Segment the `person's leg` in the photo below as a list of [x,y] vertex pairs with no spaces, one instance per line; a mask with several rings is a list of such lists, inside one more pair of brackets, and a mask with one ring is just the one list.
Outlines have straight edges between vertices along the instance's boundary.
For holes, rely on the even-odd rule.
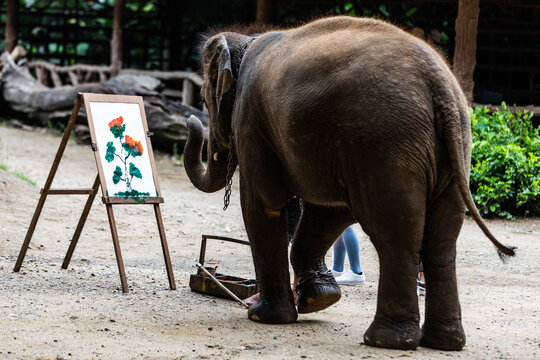
[[361,264],[360,263],[359,250],[360,252],[358,239],[351,225],[344,232],[341,237],[343,241],[347,254],[351,271],[352,271],[356,274],[362,274]]
[[333,245],[333,267],[332,269],[336,272],[340,272],[340,273],[344,271],[344,263],[346,250],[343,239],[343,234],[338,237],[338,238]]

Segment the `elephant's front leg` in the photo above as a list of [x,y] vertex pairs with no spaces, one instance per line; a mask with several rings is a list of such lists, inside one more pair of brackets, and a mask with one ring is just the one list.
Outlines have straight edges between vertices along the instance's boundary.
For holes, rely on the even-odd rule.
[[306,203],[303,215],[291,249],[291,262],[299,280],[296,290],[299,296],[298,303],[298,313],[309,313],[322,310],[336,303],[341,298],[341,291],[330,271],[328,270],[324,261],[325,256],[331,246],[347,226],[354,221],[347,208],[329,207],[322,207]]
[[[286,202],[286,196],[281,190],[277,190],[272,199],[262,196],[251,184],[249,179],[245,179],[242,175],[241,182],[241,201],[244,220],[250,243],[256,272],[257,282],[261,285],[260,300],[249,308],[248,315],[249,319],[265,323],[287,323],[296,322],[297,314],[291,289],[288,265],[288,243],[285,206]],[[260,190],[260,185],[256,187]]]

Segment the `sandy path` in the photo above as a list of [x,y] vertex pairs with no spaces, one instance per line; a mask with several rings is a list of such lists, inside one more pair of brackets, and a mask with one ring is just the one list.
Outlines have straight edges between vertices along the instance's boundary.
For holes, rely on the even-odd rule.
[[[338,304],[322,312],[300,316],[298,323],[286,325],[262,325],[248,320],[244,309],[233,302],[192,293],[187,284],[198,256],[201,234],[206,233],[245,238],[239,203],[236,177],[230,208],[225,212],[221,211],[223,193],[205,194],[196,191],[188,181],[183,168],[174,166],[168,156],[158,154],[156,160],[165,203],[162,211],[178,287],[176,291],[169,291],[153,211],[149,205],[115,207],[122,250],[131,293],[122,295],[104,206],[97,198],[69,268],[63,271],[60,266],[85,200],[81,197],[58,196],[48,198],[21,272],[13,273],[13,267],[39,196],[39,189],[0,170],[0,358],[17,359],[23,358],[70,359],[190,358],[251,359],[257,356],[272,359],[388,358],[407,357],[418,359],[540,359],[540,219],[509,221],[489,221],[489,227],[502,241],[519,247],[518,257],[503,265],[491,245],[472,221],[467,220],[458,242],[458,268],[459,286],[467,345],[462,352],[445,352],[422,348],[412,351],[395,351],[371,348],[362,344],[362,337],[375,312],[378,271],[377,256],[371,244],[359,227],[362,266],[367,276],[367,285],[358,287],[343,287],[344,296]],[[58,136],[42,131],[29,132],[0,125],[0,161],[43,186],[60,140]],[[89,148],[70,142],[55,181],[55,187],[90,187],[96,172],[92,153]],[[222,272],[253,278],[252,264],[248,247],[216,242],[209,245],[208,256],[219,261]],[[422,296],[419,300],[422,310],[425,301]]]

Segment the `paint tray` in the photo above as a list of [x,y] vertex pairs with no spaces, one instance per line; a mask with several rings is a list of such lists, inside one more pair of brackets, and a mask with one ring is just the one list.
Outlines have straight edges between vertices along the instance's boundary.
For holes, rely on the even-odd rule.
[[[222,274],[216,272],[217,266],[208,262],[205,267],[205,257],[207,240],[212,239],[232,242],[244,245],[249,245],[249,241],[226,237],[210,235],[202,235],[202,239],[199,262],[202,265],[228,289],[241,299],[244,299],[257,293],[259,290],[254,279],[247,279],[230,275]],[[200,270],[195,274],[190,275],[189,287],[192,291],[205,294],[232,300],[231,297]]]

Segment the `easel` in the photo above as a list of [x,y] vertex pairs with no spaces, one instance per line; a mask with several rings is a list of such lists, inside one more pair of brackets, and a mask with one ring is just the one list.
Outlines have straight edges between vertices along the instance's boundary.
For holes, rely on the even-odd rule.
[[[106,196],[104,189],[105,179],[97,152],[96,141],[92,121],[87,120],[91,129],[92,143],[98,169],[98,174],[95,179],[92,188],[76,189],[51,189],[53,180],[73,129],[81,106],[85,102],[87,113],[89,113],[88,103],[89,99],[111,98],[121,100],[129,97],[111,95],[85,94],[79,93],[76,103],[71,115],[45,184],[40,193],[41,195],[19,254],[14,270],[15,272],[19,271],[25,256],[45,202],[48,195],[89,195],[62,265],[62,269],[67,269],[99,187],[102,186],[103,202],[106,207],[122,288],[123,293],[129,292],[122,258],[113,210],[113,204],[152,204],[154,208],[170,287],[173,291],[176,287],[159,203],[164,203],[163,197],[140,197],[136,198],[112,197]],[[147,138],[148,150],[153,172],[156,173],[152,150]],[[143,108],[141,109],[145,133],[149,136]],[[159,192],[159,186],[156,175],[154,179],[156,183],[156,188]],[[142,98],[139,104],[142,108]]]

